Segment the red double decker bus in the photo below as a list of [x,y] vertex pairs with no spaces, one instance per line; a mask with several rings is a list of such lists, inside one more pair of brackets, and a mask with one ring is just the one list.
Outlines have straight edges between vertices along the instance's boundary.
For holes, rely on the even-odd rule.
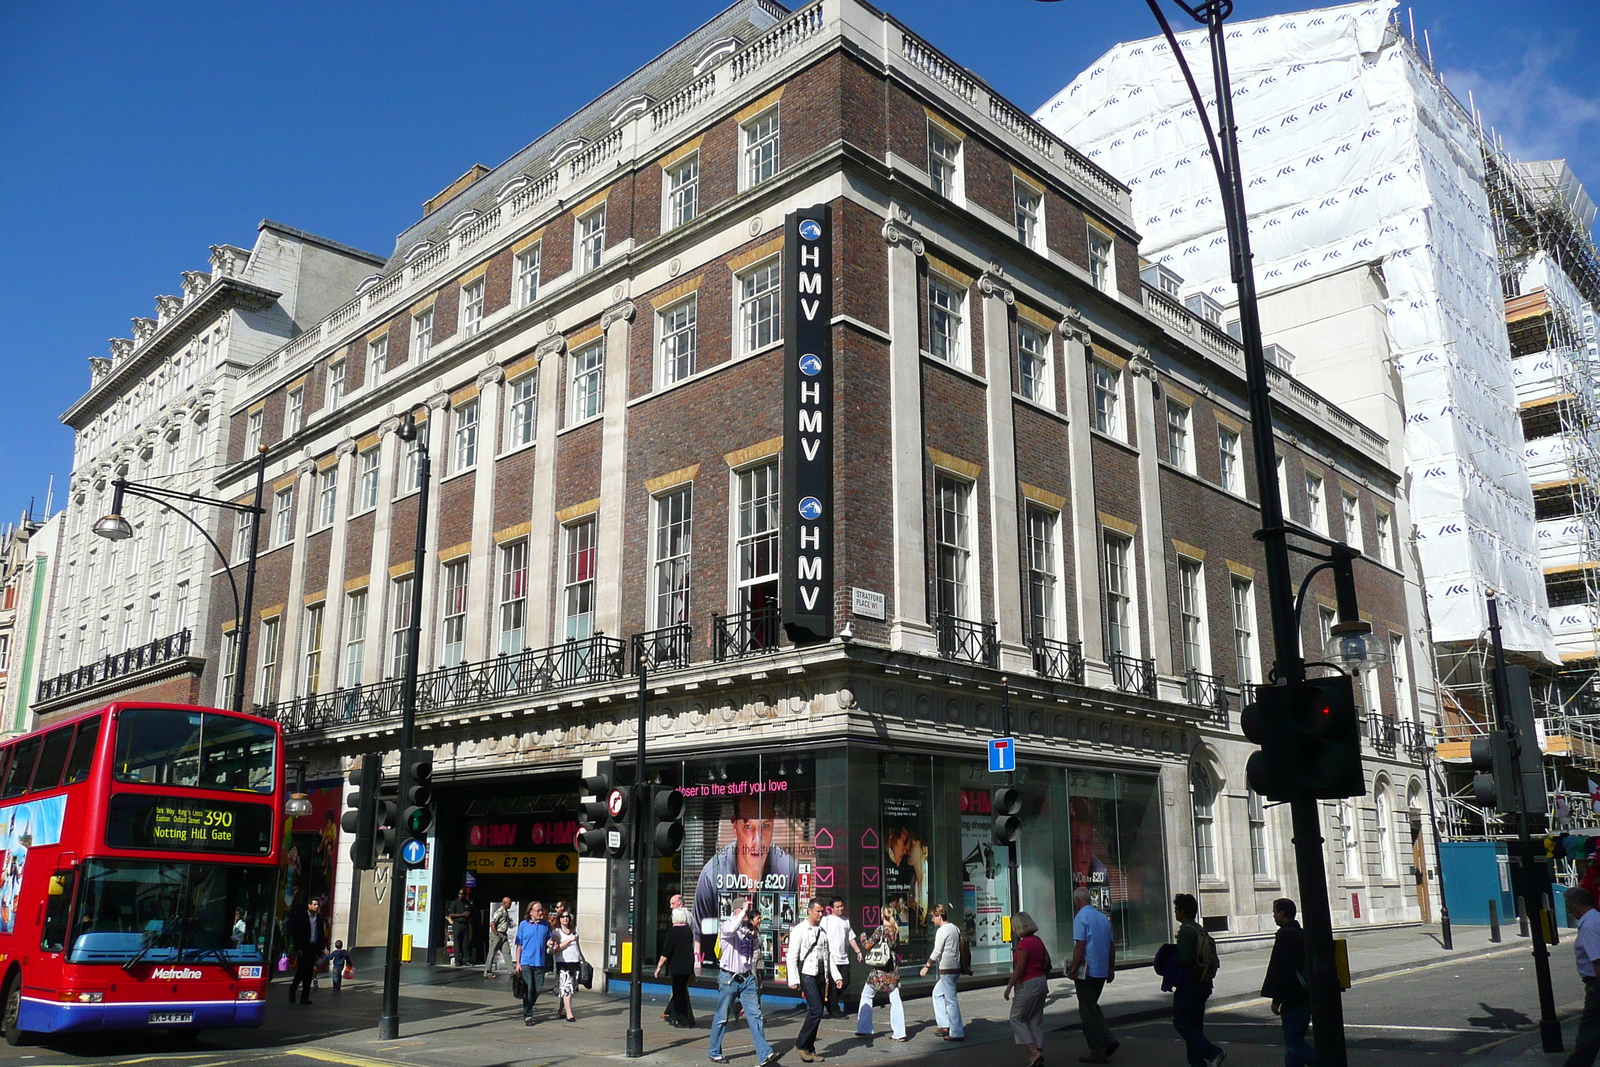
[[212,708],[129,702],[109,705],[0,744],[0,1020],[7,1043],[20,1044],[34,1034],[163,1028],[182,1038],[208,1028],[262,1025],[285,796],[280,730],[272,721]]

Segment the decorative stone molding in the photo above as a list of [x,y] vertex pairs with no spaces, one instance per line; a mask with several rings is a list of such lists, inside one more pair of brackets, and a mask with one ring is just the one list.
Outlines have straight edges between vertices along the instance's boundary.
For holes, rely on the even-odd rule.
[[143,317],[134,317],[131,321],[133,326],[134,340],[135,345],[142,344],[155,332],[159,325],[156,320]]
[[91,376],[91,383],[97,382],[111,370],[112,359],[105,357],[89,357]]
[[1091,344],[1091,336],[1087,321],[1081,311],[1075,307],[1069,307],[1064,314],[1058,326],[1059,330],[1065,339],[1087,345]]
[[1146,348],[1140,346],[1134,348],[1128,360],[1128,371],[1136,377],[1146,377],[1154,382],[1156,378],[1155,367]]
[[156,302],[158,321],[164,323],[171,320],[182,310],[184,301],[181,297],[169,295],[159,295],[155,298]]
[[229,316],[225,314],[217,319],[214,331],[214,341],[220,341],[228,337],[230,332],[230,324],[231,320]]
[[609,121],[610,126],[614,128],[626,122],[635,117],[647,113],[656,101],[648,95],[638,95],[623,102],[613,113]]
[[505,372],[503,367],[496,365],[483,370],[476,378],[477,386],[482,389],[492,384],[499,384],[505,380]]
[[427,406],[433,411],[441,411],[447,409],[450,403],[450,398],[448,393],[440,393],[430,397],[427,401]]
[[314,460],[307,459],[298,464],[295,469],[296,476],[302,478],[312,475],[316,472],[316,464]]
[[109,343],[113,361],[125,358],[131,354],[134,348],[135,343],[131,338],[118,337],[109,339]]
[[628,300],[607,309],[601,316],[600,323],[603,330],[608,329],[614,323],[618,321],[632,322],[636,313],[636,307],[632,301]]
[[[564,334],[553,334],[542,341],[534,348],[534,353],[541,361],[545,358],[552,355],[565,355],[566,341]],[[549,325],[553,327],[555,323],[552,319]]]
[[494,195],[497,204],[525,188],[532,181],[531,177],[525,174],[520,174],[513,177],[501,185]]
[[401,421],[398,417],[389,417],[382,421],[378,428],[379,435],[388,435],[397,431]]
[[357,450],[357,444],[355,440],[348,438],[340,442],[334,453],[341,459],[355,454]]
[[902,205],[891,203],[889,217],[885,222],[881,230],[881,234],[886,243],[892,246],[904,242],[917,257],[924,256],[926,249],[925,242],[917,235],[909,210]]
[[987,297],[996,297],[1002,300],[1008,305],[1014,305],[1016,299],[1014,290],[1003,282],[997,273],[986,271],[979,276],[978,285],[981,293]]
[[211,285],[212,275],[206,272],[196,271],[186,271],[181,273],[183,283],[182,288],[185,299],[191,299],[199,295]]

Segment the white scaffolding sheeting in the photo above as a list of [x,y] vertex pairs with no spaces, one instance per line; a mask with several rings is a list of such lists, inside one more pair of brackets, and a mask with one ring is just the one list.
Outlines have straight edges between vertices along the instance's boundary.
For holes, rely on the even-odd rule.
[[[1390,22],[1395,0],[1379,0],[1230,25],[1227,38],[1258,285],[1266,293],[1368,263],[1380,263],[1386,287],[1390,353],[1404,387],[1404,450],[1416,540],[1435,642],[1474,642],[1486,629],[1485,592],[1497,591],[1507,646],[1555,659],[1498,275],[1497,255],[1478,142],[1464,110],[1449,98]],[[1173,268],[1191,286],[1226,303],[1235,299],[1214,169],[1187,88],[1164,39],[1118,45],[1043,106],[1034,117],[1130,185],[1145,257]],[[1178,38],[1204,96],[1212,93],[1205,31],[1189,31]],[[1310,383],[1337,403],[1337,380]]]

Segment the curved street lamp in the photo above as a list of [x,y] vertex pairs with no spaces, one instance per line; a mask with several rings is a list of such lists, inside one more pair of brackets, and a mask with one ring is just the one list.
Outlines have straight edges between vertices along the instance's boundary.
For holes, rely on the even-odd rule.
[[[263,515],[262,498],[267,448],[259,446],[256,464],[256,481],[253,504],[248,505],[228,500],[173,490],[160,486],[118,478],[113,481],[113,497],[110,512],[97,520],[92,527],[93,534],[110,541],[117,542],[130,539],[135,532],[123,513],[124,497],[130,495],[150,500],[182,518],[198,531],[216,553],[228,579],[235,607],[237,641],[234,652],[231,710],[242,713],[244,702],[244,670],[249,647],[250,619],[254,590],[260,523]],[[244,594],[241,600],[231,561],[205,527],[185,511],[173,507],[167,502],[177,500],[223,508],[253,515]]]

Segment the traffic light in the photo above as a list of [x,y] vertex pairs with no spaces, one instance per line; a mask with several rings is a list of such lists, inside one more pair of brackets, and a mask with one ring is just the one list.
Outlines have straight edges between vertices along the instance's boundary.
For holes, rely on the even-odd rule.
[[374,859],[391,859],[398,855],[398,786],[388,785],[379,787],[375,806]]
[[583,794],[592,798],[580,805],[580,822],[583,828],[575,837],[575,846],[580,856],[597,857],[608,855],[615,856],[624,854],[628,836],[625,821],[628,805],[629,791],[617,785],[614,761],[602,760],[597,765],[595,773],[583,779]]
[[1011,844],[1017,840],[1020,828],[1021,795],[1019,790],[1012,786],[998,786],[993,789],[991,795],[991,811],[994,817],[992,827],[994,840],[1001,844]]
[[651,809],[656,821],[654,833],[654,846],[658,856],[669,856],[679,852],[685,834],[682,822],[684,803],[683,793],[675,788],[656,788],[653,792]]
[[1470,750],[1471,763],[1475,773],[1473,780],[1473,795],[1477,804],[1504,813],[1513,813],[1519,809],[1514,777],[1515,771],[1511,756],[1509,738],[1505,730],[1496,729],[1471,741]]
[[379,786],[381,782],[381,756],[377,754],[366,754],[359,757],[359,765],[351,770],[349,778],[351,789],[346,795],[346,802],[350,810],[344,812],[341,819],[341,827],[344,833],[354,836],[349,854],[356,870],[371,870],[374,866],[374,838]]
[[1298,792],[1293,773],[1293,743],[1290,723],[1286,707],[1287,687],[1279,685],[1257,685],[1254,690],[1253,700],[1242,709],[1241,726],[1246,738],[1261,747],[1247,759],[1246,778],[1251,789],[1260,796],[1273,801],[1289,801],[1294,799]]
[[1365,794],[1361,757],[1361,723],[1356,709],[1351,679],[1343,674],[1310,679],[1291,685],[1264,685],[1256,687],[1254,700],[1242,710],[1241,725],[1246,737],[1261,747],[1247,760],[1246,777],[1251,789],[1269,800],[1338,799]]
[[400,818],[399,823],[400,837],[398,857],[403,866],[410,868],[423,867],[426,861],[427,837],[433,823],[432,800],[433,752],[426,749],[408,749],[401,755],[399,795]]

